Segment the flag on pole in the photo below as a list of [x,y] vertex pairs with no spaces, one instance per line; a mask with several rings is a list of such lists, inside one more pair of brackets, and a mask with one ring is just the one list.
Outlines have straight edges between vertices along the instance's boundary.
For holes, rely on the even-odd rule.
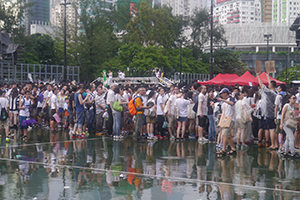
[[106,88],[108,84],[108,81],[106,75],[106,70],[103,70],[103,84]]

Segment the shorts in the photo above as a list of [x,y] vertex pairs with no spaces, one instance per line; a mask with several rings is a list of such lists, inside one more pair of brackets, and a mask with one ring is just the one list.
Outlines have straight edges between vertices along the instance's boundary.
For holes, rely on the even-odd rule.
[[26,129],[29,127],[27,126],[22,126],[22,122],[28,118],[27,116],[19,116],[19,121],[20,125],[19,128],[22,129]]
[[186,122],[188,118],[186,117],[180,117],[176,120],[182,122]]
[[259,119],[259,129],[268,130],[266,120],[264,119]]
[[49,110],[49,106],[48,105],[43,109],[45,113],[44,119],[47,121],[50,119]]
[[274,119],[275,118],[266,118],[266,121],[268,130],[272,129],[276,129],[276,125]]
[[222,128],[222,135],[224,135],[230,138],[231,137],[233,137],[235,129],[235,124],[234,126],[235,122],[233,121],[231,121],[230,126],[231,127],[226,128]]
[[56,112],[56,110],[55,109],[51,109],[51,120],[54,121],[55,121],[54,117],[53,116]]
[[205,128],[207,121],[208,117],[207,119],[207,116],[200,117],[200,116],[199,114],[198,119],[199,124],[198,124],[201,128]]
[[146,117],[146,122],[148,123],[155,124],[156,122],[156,117]]
[[247,127],[247,123],[243,123],[241,119],[236,119],[236,128],[246,129]]
[[32,108],[30,111],[30,117],[35,117],[37,114],[37,108]]
[[168,123],[169,123],[168,127],[171,128],[176,128],[176,120],[175,115],[171,115],[173,114],[169,115],[171,116],[167,115]]
[[278,134],[282,134],[282,130],[280,128],[281,119],[276,119],[276,133]]
[[42,107],[37,107],[37,115],[38,117],[40,112],[41,114],[42,108]]
[[18,114],[20,112],[18,110],[14,111],[11,111],[10,109],[9,113],[14,114]]
[[64,113],[64,109],[63,108],[59,108],[58,111],[59,114]]
[[85,111],[79,111],[81,112],[76,112],[77,119],[76,123],[78,126],[78,128],[82,128],[85,123],[86,117]]
[[3,126],[5,130],[6,129],[9,129],[9,120],[7,119],[3,121],[0,120],[0,127]]

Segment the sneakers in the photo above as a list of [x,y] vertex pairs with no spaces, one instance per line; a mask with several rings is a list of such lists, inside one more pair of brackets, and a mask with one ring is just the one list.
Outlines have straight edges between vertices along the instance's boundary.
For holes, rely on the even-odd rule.
[[84,134],[81,134],[76,137],[79,139],[86,139],[88,137]]
[[102,136],[106,134],[102,132],[101,132],[97,133],[96,132],[96,136]]
[[175,139],[176,138],[172,135],[170,138],[171,141],[174,141]]
[[242,145],[241,148],[241,150],[244,150],[248,148],[248,145],[244,144],[246,145]]
[[236,148],[237,151],[238,149],[239,151],[240,147],[237,143]]
[[6,143],[9,143],[10,142],[10,138],[8,137],[6,137]]
[[269,147],[270,146],[270,142],[266,142],[265,147]]
[[89,137],[89,133],[86,131],[82,133],[87,137],[85,138]]
[[195,139],[195,135],[189,135],[189,139],[191,140]]
[[198,138],[198,142],[209,142],[207,141],[209,140],[204,137],[200,138]]
[[22,138],[24,142],[27,142],[28,141],[28,137],[27,136],[23,136],[23,138]]

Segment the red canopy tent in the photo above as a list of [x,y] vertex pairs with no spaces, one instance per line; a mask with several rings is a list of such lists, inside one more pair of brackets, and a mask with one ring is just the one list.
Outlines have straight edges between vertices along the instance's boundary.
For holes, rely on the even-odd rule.
[[259,84],[258,79],[251,75],[252,74],[248,71],[246,71],[242,76],[238,78],[231,81],[231,85],[239,84],[241,86],[245,85],[249,85],[249,83],[252,83],[252,85],[257,85]]
[[217,76],[210,80],[203,82],[198,82],[202,85],[212,85],[210,84],[216,85],[214,84],[220,85],[224,84],[225,85],[231,85],[231,81],[237,79],[239,76],[235,74],[218,74]]
[[[266,72],[262,72],[260,75],[260,77],[264,85],[268,85],[268,80],[266,74]],[[273,78],[270,76],[270,79],[276,82],[277,85],[282,84],[286,84],[286,83]],[[258,81],[257,77],[256,78]]]

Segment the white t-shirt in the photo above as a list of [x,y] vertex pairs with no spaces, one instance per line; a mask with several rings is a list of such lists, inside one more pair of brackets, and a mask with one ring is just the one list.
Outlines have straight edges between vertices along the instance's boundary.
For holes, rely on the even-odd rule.
[[281,114],[279,114],[281,105],[282,95],[277,95],[275,99],[275,107],[277,105],[278,106],[277,117],[276,119],[281,119]]
[[122,98],[125,99],[125,102],[129,102],[129,94],[125,91],[124,90]]
[[165,96],[159,95],[157,99],[157,115],[163,115],[164,113],[163,114],[163,110],[161,107],[161,103],[163,108],[164,108],[165,104],[164,97]]
[[44,104],[47,102],[45,102],[48,97],[49,97],[49,99],[47,103],[49,104],[47,105],[51,105],[51,98],[53,94],[53,92],[51,91],[46,90],[44,93]]
[[173,116],[175,113],[175,109],[176,99],[177,99],[176,95],[171,95],[169,99],[170,102],[171,100],[170,104],[171,102],[170,110],[170,112]]
[[177,99],[176,100],[176,105],[178,109],[178,116],[181,117],[188,117],[187,109],[189,104],[190,104],[190,101],[185,99],[179,98]]
[[7,98],[3,97],[0,97],[0,105],[1,109],[4,108],[7,110],[8,106],[9,103]]
[[[200,110],[201,109],[203,116],[207,116],[208,112],[207,100],[207,96],[203,95],[205,94],[200,93],[198,97],[198,102],[199,100],[198,105],[197,116],[201,115],[200,114]],[[199,104],[200,106],[200,102],[202,102],[202,107],[200,108]]]
[[[65,96],[63,96],[59,95],[57,99],[57,108],[64,108],[65,100]],[[56,95],[51,95],[54,96]]]
[[296,98],[296,103],[299,104],[300,102],[300,94],[298,93],[295,95],[297,99]]
[[160,78],[160,72],[159,71],[155,73],[155,74],[157,78]]
[[[224,102],[222,104],[222,112],[224,112],[225,117],[229,117],[234,115],[233,120],[234,122],[235,120],[235,105],[232,106]],[[227,100],[228,101],[234,102],[235,104],[235,102],[234,98],[230,96]]]
[[54,95],[54,93],[51,97],[51,109],[56,109],[54,104],[55,102],[58,109],[58,99],[57,95]]
[[108,92],[106,102],[109,106],[110,102],[113,102],[114,100],[114,95],[115,97],[113,90],[110,89]]
[[[32,106],[32,102],[29,98],[28,101],[26,98],[22,98],[20,102],[22,106],[20,107],[25,107],[25,109],[21,109],[19,115],[25,117],[29,117],[30,115],[30,113],[29,108],[31,104]],[[24,101],[24,105],[23,103]]]

